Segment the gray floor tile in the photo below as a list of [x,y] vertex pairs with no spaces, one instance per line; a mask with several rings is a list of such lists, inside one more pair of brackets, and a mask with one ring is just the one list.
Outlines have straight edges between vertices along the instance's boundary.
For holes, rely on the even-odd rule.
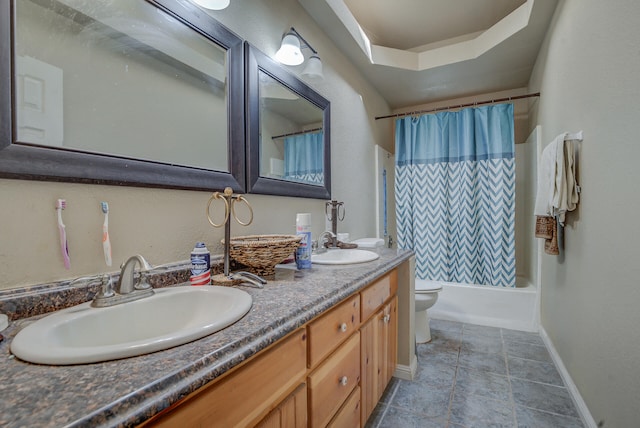
[[469,395],[477,395],[498,400],[507,401],[511,401],[511,394],[507,377],[483,371],[479,371],[462,367],[458,367],[454,392]]
[[509,357],[514,357],[546,362],[552,362],[551,357],[545,346],[538,345],[518,342],[505,342],[506,351]]
[[390,406],[401,408],[409,412],[418,413],[433,418],[441,418],[446,419],[451,397],[452,388],[438,388],[426,386],[419,383],[401,380],[390,404]]
[[511,378],[511,385],[514,401],[516,404],[557,414],[574,417],[579,417],[572,400],[566,388],[538,383],[519,379]]
[[431,329],[431,334],[432,340],[428,343],[423,345],[443,345],[445,344],[449,346],[459,346],[462,337],[462,333],[460,331],[446,330]]
[[467,336],[463,334],[461,349],[466,351],[473,352],[489,353],[500,354],[504,352],[503,343],[501,338],[482,336]]
[[564,386],[562,379],[554,364],[553,363],[509,357],[508,359],[509,371],[510,376],[517,378],[559,386]]
[[411,412],[390,406],[387,410],[382,420],[378,426],[378,428],[447,428],[447,423],[445,418],[431,418],[425,415]]
[[452,331],[456,331],[461,332],[463,328],[463,323],[452,321],[436,319],[430,319],[430,325],[431,329],[445,330]]
[[468,428],[503,427],[515,427],[515,420],[512,403],[492,399],[479,396],[466,394],[456,391],[452,402],[450,416],[450,422],[461,425]]
[[545,345],[542,339],[538,333],[526,332],[515,330],[506,329],[502,329],[502,335],[505,342],[518,342],[534,344],[539,345]]
[[446,388],[452,389],[456,373],[456,369],[455,365],[434,361],[428,361],[419,365],[414,382],[425,385],[425,387]]
[[584,428],[584,424],[582,423],[581,419],[548,413],[527,408],[520,406],[516,406],[516,416],[518,428]]
[[395,379],[385,392],[381,403],[368,423],[367,428],[391,427],[395,428],[416,427],[426,428],[435,427],[461,428],[488,427],[574,428],[583,426],[578,413],[542,340],[538,334],[507,329],[500,329],[432,319],[431,327],[432,339],[430,343],[417,345],[418,367],[415,380],[411,382]]
[[463,336],[483,336],[496,338],[501,339],[501,328],[482,326],[470,324],[464,324],[463,331]]
[[417,355],[419,364],[422,364],[434,362],[439,362],[451,365],[457,364],[457,360],[460,347],[460,340],[450,340],[434,337],[430,343],[420,344],[417,347]]
[[507,373],[505,355],[501,353],[497,354],[490,354],[471,351],[464,347],[460,352],[458,362],[459,366],[471,368],[478,370],[491,372],[502,375],[506,375]]

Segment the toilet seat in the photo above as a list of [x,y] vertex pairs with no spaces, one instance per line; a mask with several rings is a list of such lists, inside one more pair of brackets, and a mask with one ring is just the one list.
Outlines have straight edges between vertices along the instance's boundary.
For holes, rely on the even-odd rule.
[[436,281],[416,281],[415,286],[415,293],[420,294],[424,294],[438,292],[442,290],[442,284]]

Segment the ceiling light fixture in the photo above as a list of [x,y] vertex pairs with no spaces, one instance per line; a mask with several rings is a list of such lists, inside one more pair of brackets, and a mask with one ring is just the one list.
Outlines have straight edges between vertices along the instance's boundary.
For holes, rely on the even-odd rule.
[[207,9],[216,10],[220,10],[224,9],[229,6],[230,2],[230,0],[193,0],[193,2],[202,7]]
[[308,64],[302,72],[302,75],[316,79],[323,79],[322,63],[317,51],[292,27],[285,35],[282,40],[280,49],[276,52],[275,57],[280,63],[287,65],[294,66],[302,64],[305,59],[301,49],[307,48],[311,50],[312,54],[309,58]]

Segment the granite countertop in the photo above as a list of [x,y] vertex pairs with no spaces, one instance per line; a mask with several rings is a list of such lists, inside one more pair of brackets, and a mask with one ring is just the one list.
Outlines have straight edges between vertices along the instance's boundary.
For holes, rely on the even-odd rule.
[[15,320],[2,334],[6,337],[0,345],[0,369],[3,374],[0,386],[0,427],[61,427],[134,426],[151,417],[286,335],[324,311],[409,259],[413,253],[409,251],[381,250],[379,259],[368,263],[338,266],[313,265],[310,270],[277,269],[276,278],[261,289],[240,286],[253,297],[253,306],[245,317],[223,330],[190,343],[147,355],[100,363],[68,366],[53,366],[32,364],[21,361],[10,354],[10,342],[21,326],[32,319]]

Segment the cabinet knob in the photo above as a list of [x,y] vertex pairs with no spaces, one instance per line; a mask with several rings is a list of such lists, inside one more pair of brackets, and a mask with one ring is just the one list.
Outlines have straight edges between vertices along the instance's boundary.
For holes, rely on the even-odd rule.
[[347,324],[346,323],[342,323],[339,328],[341,332],[346,332],[348,328]]
[[385,316],[384,314],[383,321],[385,324],[390,322],[390,316],[391,315],[387,314]]
[[348,384],[348,380],[347,376],[342,376],[344,377],[341,377],[339,381],[340,385],[345,386]]

